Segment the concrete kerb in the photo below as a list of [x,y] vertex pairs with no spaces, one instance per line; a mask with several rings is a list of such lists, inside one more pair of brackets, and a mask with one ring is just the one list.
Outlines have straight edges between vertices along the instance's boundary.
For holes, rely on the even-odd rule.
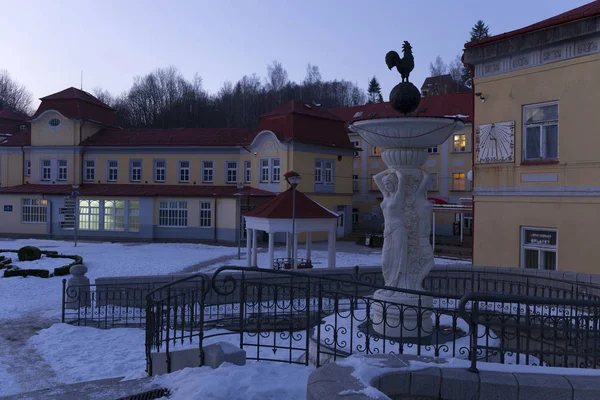
[[[374,365],[366,376],[371,376],[370,382],[364,382],[364,373],[343,362],[328,364],[318,369],[310,375],[307,390],[307,400],[346,400],[350,398],[357,400],[392,398],[414,398],[430,400],[442,399],[447,400],[574,400],[591,400],[600,398],[599,376],[544,374],[520,372],[494,371],[481,371],[477,374],[470,372],[464,367],[454,367],[442,359],[404,355],[386,355],[368,355],[353,361],[353,365]],[[411,366],[411,361],[419,361],[419,366]],[[371,362],[376,359],[376,365]]]

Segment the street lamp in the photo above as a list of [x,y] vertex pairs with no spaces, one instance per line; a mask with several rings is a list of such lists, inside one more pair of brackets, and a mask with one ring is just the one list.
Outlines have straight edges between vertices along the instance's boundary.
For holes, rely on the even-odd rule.
[[241,258],[241,242],[242,226],[241,205],[241,197],[242,193],[241,193],[244,188],[244,183],[241,182],[237,184],[238,193],[237,194],[237,208],[239,212],[238,231],[238,236],[237,240],[238,248],[238,260],[242,259]]
[[296,193],[296,189],[302,177],[297,173],[293,171],[289,171],[284,176],[289,185],[292,187],[293,193],[292,200],[293,198],[292,211],[292,258],[293,256],[292,264],[294,269],[298,268],[297,267],[296,248],[296,242],[295,219],[295,211]]
[[74,202],[74,220],[75,218],[74,225],[74,247],[77,247],[77,239],[78,217],[78,204],[77,197],[80,193],[78,189],[79,189],[79,185],[75,183],[72,187],[71,197],[73,198]]

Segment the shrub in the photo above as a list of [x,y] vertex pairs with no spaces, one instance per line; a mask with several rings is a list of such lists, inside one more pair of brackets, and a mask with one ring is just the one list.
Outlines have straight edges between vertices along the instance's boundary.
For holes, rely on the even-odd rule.
[[32,276],[44,278],[49,278],[49,271],[40,269],[7,269],[4,273],[5,278],[9,277],[20,276],[26,277],[28,276]]
[[56,258],[66,258],[74,260],[74,261],[66,265],[61,267],[55,268],[53,272],[53,276],[60,276],[69,275],[70,273],[70,269],[73,265],[82,264],[83,260],[84,259],[80,256],[76,255],[60,255],[50,256],[49,254],[49,257]]
[[41,258],[42,252],[39,248],[32,246],[24,246],[18,250],[18,257],[19,261],[31,261],[38,260]]

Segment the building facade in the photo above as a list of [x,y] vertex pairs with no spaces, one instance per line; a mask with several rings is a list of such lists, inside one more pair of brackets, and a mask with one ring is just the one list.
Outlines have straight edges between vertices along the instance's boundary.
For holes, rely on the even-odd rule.
[[479,265],[598,273],[596,250],[600,244],[596,234],[600,219],[600,156],[597,151],[600,141],[596,132],[600,123],[600,115],[597,111],[600,99],[600,3],[597,1],[527,27],[466,45],[463,60],[473,68],[475,89],[475,122],[476,126],[474,184],[474,264]]
[[292,101],[261,117],[258,128],[254,130],[236,129],[124,129],[117,126],[115,111],[89,94],[73,87],[43,98],[35,114],[28,120],[2,125],[0,140],[0,236],[72,237],[77,229],[77,235],[84,238],[147,240],[235,241],[246,233],[240,215],[288,188],[283,175],[292,169],[303,175],[299,189],[324,206],[341,215],[337,234],[342,237],[352,229],[344,220],[352,211],[352,146],[346,134],[344,121],[313,105]]
[[[432,175],[432,185],[428,195],[434,202],[460,204],[463,200],[471,197],[471,185],[468,177],[472,167],[472,135],[471,118],[473,103],[473,96],[470,92],[422,97],[418,110],[410,116],[448,116],[460,118],[465,122],[465,127],[455,133],[439,147],[429,149],[429,158],[424,168]],[[387,168],[381,158],[381,149],[364,142],[356,133],[348,131],[349,139],[356,148],[352,169],[353,208],[352,219],[354,230],[379,230],[383,223],[383,216],[380,208],[381,194],[375,184],[373,176]],[[347,122],[368,118],[389,117],[402,117],[386,102],[354,107],[335,109],[330,111]],[[453,235],[459,217],[452,214],[444,214],[437,217],[436,233],[442,235]],[[463,222],[466,231],[470,230],[471,216],[467,215]]]

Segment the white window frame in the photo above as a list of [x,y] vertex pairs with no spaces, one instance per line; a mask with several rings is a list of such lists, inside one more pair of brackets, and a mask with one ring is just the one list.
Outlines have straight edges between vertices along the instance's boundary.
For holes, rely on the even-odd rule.
[[178,182],[181,183],[189,183],[191,179],[191,161],[187,160],[182,160],[178,161]]
[[102,226],[105,231],[125,231],[126,221],[126,207],[127,209],[126,201],[122,200],[103,200],[103,221]]
[[[360,141],[356,140],[352,140],[351,143],[355,149],[360,147]],[[353,154],[353,158],[358,158],[360,156],[360,152],[358,151],[354,151]]]
[[67,181],[68,177],[68,161],[65,159],[57,159],[57,181]]
[[428,154],[439,154],[439,146],[435,146],[433,147],[429,147],[428,150]]
[[315,160],[315,183],[318,184],[322,184],[324,183],[323,168],[324,164],[324,160]]
[[31,160],[25,160],[25,168],[24,175],[27,176],[31,176]]
[[225,162],[225,172],[226,176],[225,177],[225,181],[226,183],[233,184],[237,183],[238,177],[238,163],[239,162],[230,160]]
[[[106,163],[107,167],[106,178],[107,182],[117,182],[119,173],[118,175],[119,164],[118,160],[113,159],[109,159]],[[115,163],[115,165],[111,166],[111,163]]]
[[352,179],[353,185],[353,192],[359,192],[360,190],[360,186],[359,175],[355,174],[353,174],[353,181]]
[[128,209],[128,231],[133,232],[140,232],[140,202],[137,200],[129,200],[127,205]]
[[[153,162],[154,172],[153,174],[154,182],[165,182],[166,180],[166,160],[164,159],[155,159]],[[162,164],[162,166],[160,165],[158,164]]]
[[429,190],[430,191],[439,191],[438,184],[438,173],[436,172],[432,172],[434,173],[430,173],[431,184]]
[[244,183],[249,184],[251,183],[251,160],[244,160]]
[[[214,183],[214,161],[210,160],[205,160],[207,161],[202,161],[202,182],[205,183]],[[208,174],[211,176],[207,177],[207,175]]]
[[272,158],[271,160],[270,158],[271,166],[271,182],[276,183],[280,182],[281,172],[281,165],[280,158]]
[[95,160],[89,159],[85,159],[84,162],[84,181],[95,181],[95,176],[96,178],[95,171]]
[[269,182],[270,172],[270,166],[269,159],[267,158],[262,158],[264,159],[260,159],[260,177],[259,182],[263,183],[267,183]]
[[333,185],[334,183],[334,161],[332,160],[325,160],[324,163],[324,172],[325,172],[324,176],[324,180],[326,185]]
[[[468,141],[467,134],[465,133],[456,133],[458,134],[453,134],[452,151],[454,153],[463,153],[468,152]],[[464,136],[464,149],[460,149],[463,147],[459,146],[456,145],[459,144],[463,141],[462,137]],[[458,136],[458,141],[457,139]]]
[[159,227],[178,228],[187,228],[188,224],[187,225],[188,212],[187,201],[159,201]]
[[[77,205],[78,209],[77,211],[78,225],[78,229],[81,230],[97,231],[100,229],[101,219],[100,211],[102,202],[101,200],[93,199],[80,199]],[[93,205],[94,201],[97,205]]]
[[48,204],[46,199],[26,198],[22,198],[21,203],[21,222],[29,224],[38,224],[47,223],[48,219]]
[[[543,257],[542,252],[551,252],[555,253],[555,271],[558,271],[558,248],[559,246],[558,229],[554,228],[535,227],[527,226],[521,226],[520,251],[520,267],[523,269],[533,269],[531,268],[525,268],[525,250],[536,250],[539,252],[538,257],[538,270],[543,270]],[[525,243],[527,231],[531,231],[554,232],[556,235],[556,245],[547,245],[542,243],[538,244],[529,244]]]
[[[133,182],[141,182],[142,180],[142,170],[143,164],[142,159],[130,159],[130,181]],[[136,166],[136,163],[139,163],[139,166]]]
[[[560,136],[560,123],[559,125],[560,116],[559,101],[552,102],[549,102],[533,104],[523,106],[522,115],[522,161],[534,161],[555,160],[559,160]],[[531,123],[526,123],[526,113],[528,109],[551,106],[555,105],[557,108],[558,119],[554,120],[539,121]],[[526,144],[527,136],[527,128],[531,127],[539,127],[540,141],[540,158],[532,158],[527,156],[527,148]],[[546,141],[544,127],[556,125],[557,131],[556,157],[547,157],[545,153],[546,153],[545,145]]]
[[200,227],[203,228],[211,228],[212,226],[212,203],[209,201],[200,201]]
[[[51,181],[52,179],[52,161],[49,159],[41,159],[40,162],[40,180],[43,181]],[[44,164],[47,163],[47,165]]]
[[[467,173],[463,172],[456,171],[451,173],[451,191],[458,192],[464,192],[469,191],[468,185],[468,181],[466,177]],[[460,181],[464,182],[464,187],[463,189],[457,188],[456,189],[455,182],[456,181]],[[456,174],[460,174],[464,175],[464,178],[455,179],[454,175]]]

